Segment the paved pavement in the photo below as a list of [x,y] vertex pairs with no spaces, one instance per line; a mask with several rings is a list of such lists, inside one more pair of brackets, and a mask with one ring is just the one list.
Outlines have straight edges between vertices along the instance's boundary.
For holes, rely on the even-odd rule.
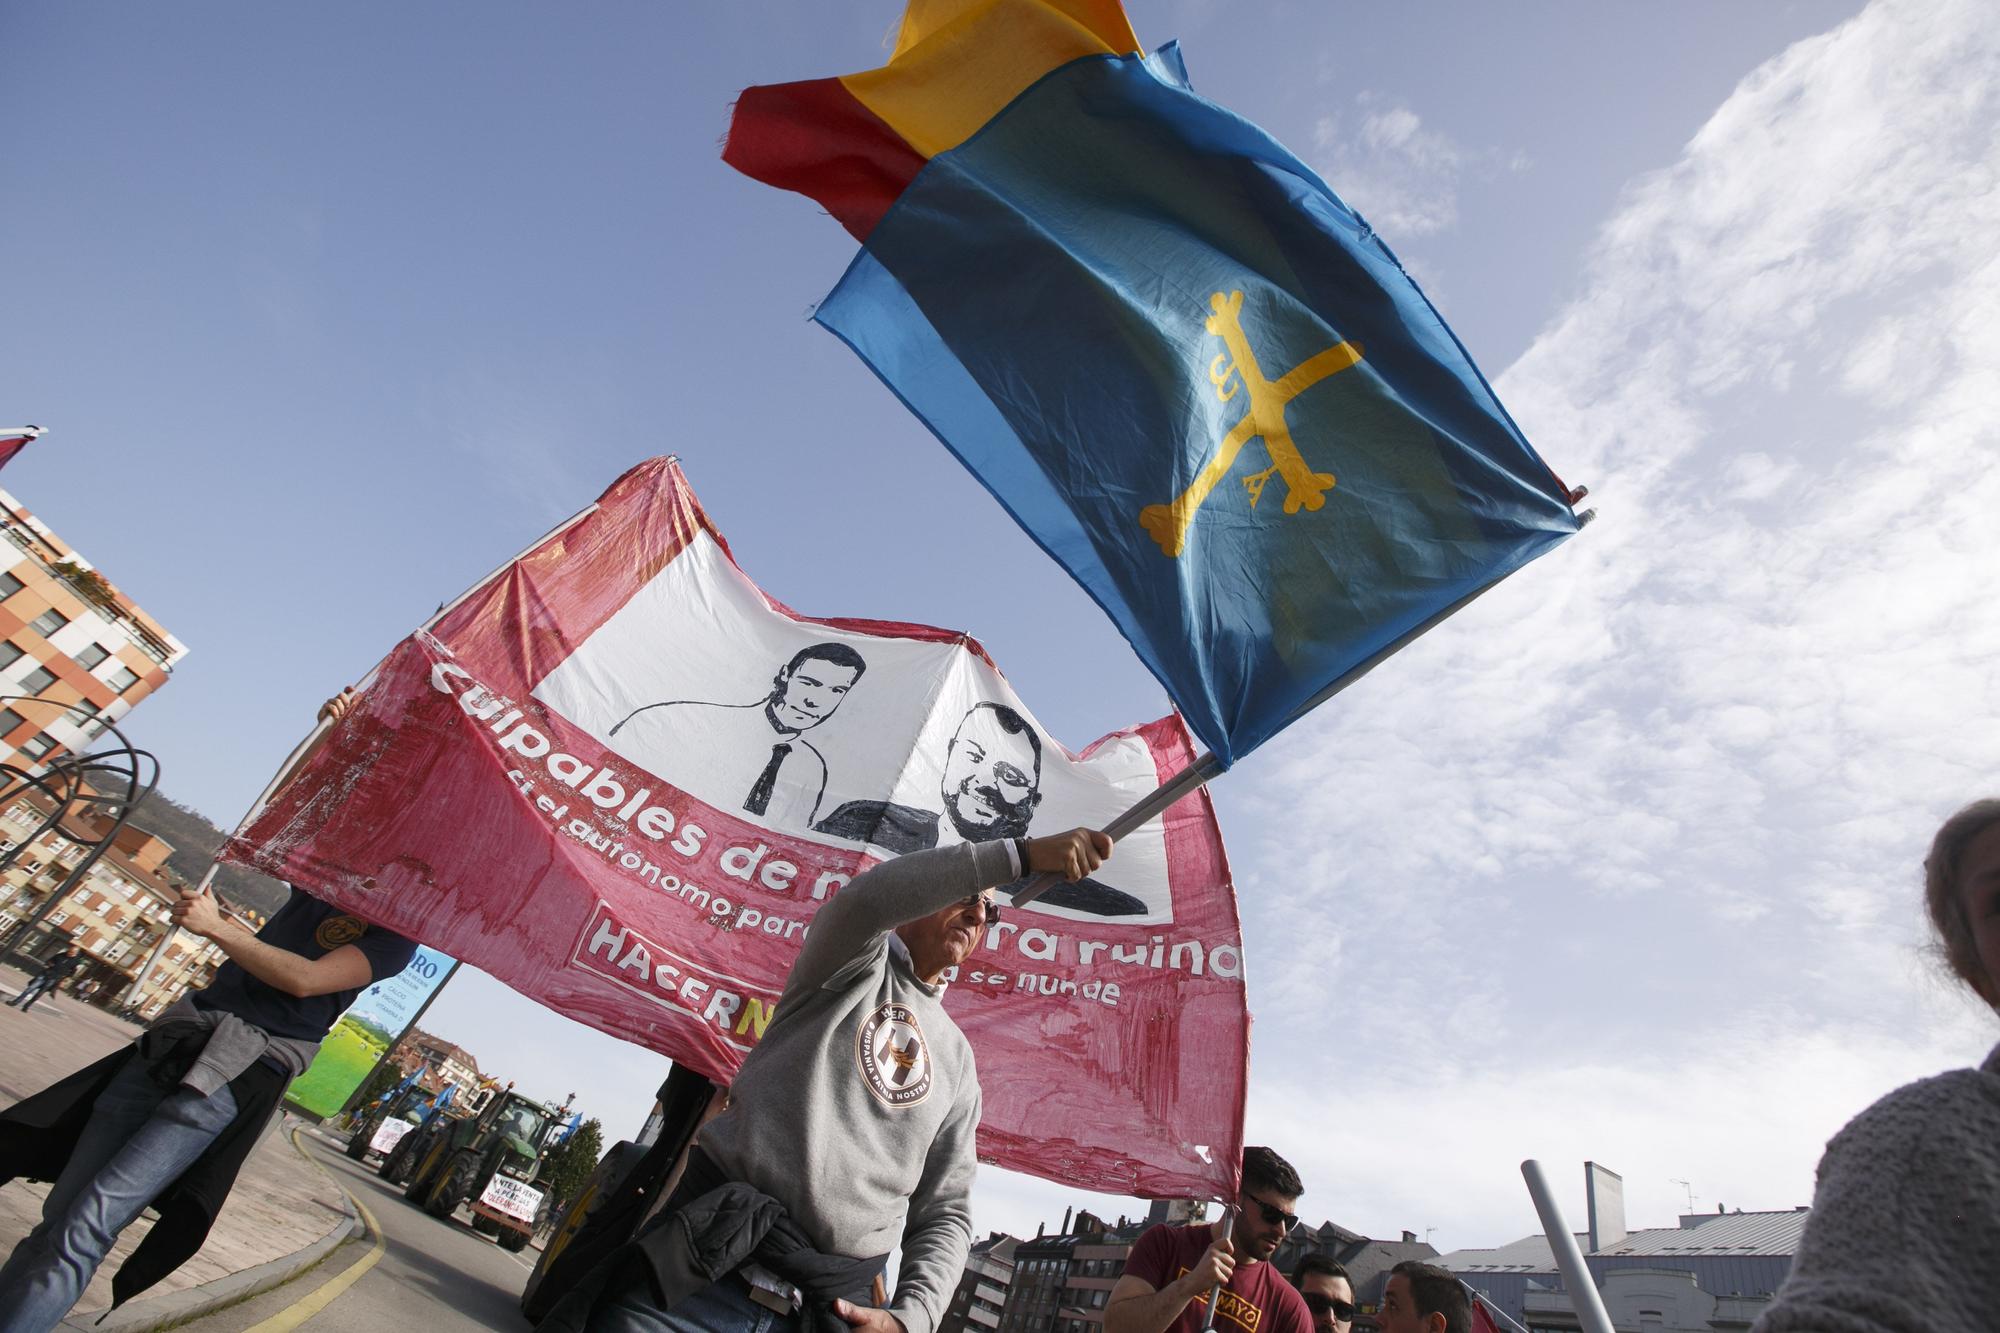
[[529,1325],[517,1306],[537,1252],[508,1253],[469,1228],[463,1208],[457,1221],[446,1223],[429,1217],[373,1173],[344,1157],[342,1137],[308,1129],[299,1136],[306,1149],[358,1200],[373,1223],[367,1236],[348,1243],[322,1264],[287,1285],[229,1309],[180,1326],[177,1333],[265,1333],[291,1327],[300,1314],[310,1314],[310,1333],[378,1333],[385,1329],[420,1329],[427,1333],[477,1333],[487,1330],[527,1333]]
[[[181,1290],[292,1254],[322,1238],[348,1215],[335,1181],[303,1160],[275,1123],[249,1158],[201,1253],[150,1291],[150,1295]],[[10,1104],[133,1040],[139,1028],[59,993],[42,999],[26,1014],[0,1006],[0,1106]],[[38,1221],[46,1185],[16,1181],[0,1190],[0,1254],[6,1253]],[[110,1277],[152,1224],[144,1219],[128,1228],[78,1306],[78,1314],[97,1312],[110,1305]],[[13,998],[25,978],[9,967],[0,971],[0,997]]]

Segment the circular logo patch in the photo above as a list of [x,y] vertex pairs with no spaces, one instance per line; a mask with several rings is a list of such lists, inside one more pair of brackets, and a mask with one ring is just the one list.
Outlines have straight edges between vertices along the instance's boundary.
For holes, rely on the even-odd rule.
[[367,923],[358,917],[350,915],[340,915],[326,919],[320,923],[315,932],[315,941],[324,950],[331,951],[358,940],[367,930]]
[[911,1008],[891,1001],[881,1006],[861,1027],[856,1045],[859,1068],[872,1093],[888,1107],[903,1108],[922,1102],[932,1087],[932,1068],[927,1045]]

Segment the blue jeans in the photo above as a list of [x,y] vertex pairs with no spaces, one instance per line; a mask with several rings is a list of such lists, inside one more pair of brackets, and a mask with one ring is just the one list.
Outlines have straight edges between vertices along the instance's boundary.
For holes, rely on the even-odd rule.
[[798,1333],[802,1325],[796,1316],[778,1313],[752,1301],[742,1280],[732,1274],[694,1293],[668,1313],[657,1309],[649,1279],[641,1273],[636,1279],[606,1292],[592,1309],[586,1333]]
[[9,1004],[25,1012],[37,1001],[56,987],[58,980],[37,977],[28,981],[22,990]]
[[46,1333],[58,1324],[79,1299],[118,1236],[158,1194],[182,1174],[236,1117],[236,1099],[226,1086],[207,1098],[184,1086],[165,1090],[153,1081],[144,1062],[134,1058],[99,1095],[72,1154],[45,1201],[42,1222],[18,1244],[0,1273],[0,1333]]

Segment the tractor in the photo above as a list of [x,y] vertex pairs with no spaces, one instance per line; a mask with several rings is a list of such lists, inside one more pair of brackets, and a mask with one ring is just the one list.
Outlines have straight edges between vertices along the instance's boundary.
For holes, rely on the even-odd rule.
[[510,1090],[490,1099],[476,1117],[434,1124],[423,1143],[404,1160],[412,1161],[404,1196],[438,1219],[449,1220],[462,1202],[472,1205],[474,1230],[493,1237],[504,1250],[519,1251],[527,1246],[546,1203],[546,1190],[537,1186],[547,1150],[561,1130],[570,1107],[541,1104]]
[[401,1140],[422,1122],[426,1108],[424,1104],[433,1095],[413,1083],[356,1112],[345,1153],[355,1161],[364,1161],[371,1153],[387,1160]]

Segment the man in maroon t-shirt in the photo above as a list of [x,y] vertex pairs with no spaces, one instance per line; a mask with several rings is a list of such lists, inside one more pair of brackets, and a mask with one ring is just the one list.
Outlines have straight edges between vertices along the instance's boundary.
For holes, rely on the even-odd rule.
[[1297,1220],[1292,1208],[1304,1189],[1294,1168],[1267,1147],[1251,1147],[1244,1150],[1241,1192],[1234,1226],[1224,1235],[1225,1223],[1152,1227],[1138,1239],[1105,1308],[1105,1333],[1197,1333],[1204,1326],[1210,1289],[1223,1283],[1213,1327],[1226,1333],[1312,1333],[1312,1319],[1299,1293],[1268,1262]]

